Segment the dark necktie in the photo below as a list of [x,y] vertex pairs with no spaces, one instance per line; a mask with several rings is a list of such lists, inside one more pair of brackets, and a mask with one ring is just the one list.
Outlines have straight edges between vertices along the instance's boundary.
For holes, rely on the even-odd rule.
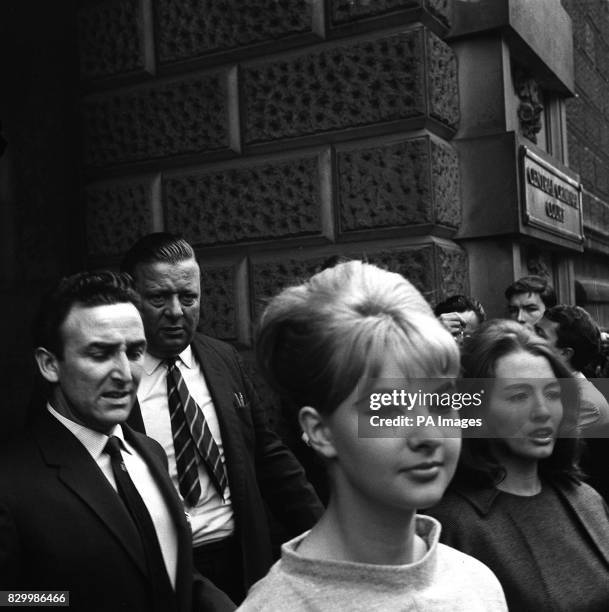
[[201,493],[197,467],[197,453],[205,465],[211,481],[222,499],[227,483],[227,477],[220,453],[200,408],[190,394],[182,375],[174,360],[168,360],[167,383],[168,402],[178,475],[179,489],[183,498],[191,507],[196,505]]
[[110,456],[112,468],[118,492],[132,518],[139,533],[145,553],[150,581],[153,589],[152,598],[155,610],[168,612],[176,609],[176,598],[167,572],[154,525],[147,508],[130,477],[122,458],[120,438],[111,435],[105,447],[105,452]]

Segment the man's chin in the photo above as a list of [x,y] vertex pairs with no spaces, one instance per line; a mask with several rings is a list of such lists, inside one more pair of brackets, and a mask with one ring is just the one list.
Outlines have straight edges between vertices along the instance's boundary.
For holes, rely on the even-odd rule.
[[178,355],[187,348],[191,341],[191,338],[187,337],[185,333],[180,337],[170,338],[166,337],[163,339],[163,343],[155,346],[148,346],[148,352],[152,355],[159,358],[170,358]]

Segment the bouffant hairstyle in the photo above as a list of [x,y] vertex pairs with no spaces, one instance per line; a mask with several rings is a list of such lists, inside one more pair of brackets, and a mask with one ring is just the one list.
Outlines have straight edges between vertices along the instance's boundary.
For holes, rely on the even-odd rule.
[[349,261],[324,270],[300,285],[285,289],[270,301],[262,315],[257,335],[256,350],[260,368],[267,381],[294,407],[311,406],[326,414],[333,412],[349,395],[360,381],[378,377],[386,361],[392,358],[398,364],[405,378],[456,377],[458,370],[458,349],[451,335],[436,319],[429,305],[417,289],[402,276],[360,261]]

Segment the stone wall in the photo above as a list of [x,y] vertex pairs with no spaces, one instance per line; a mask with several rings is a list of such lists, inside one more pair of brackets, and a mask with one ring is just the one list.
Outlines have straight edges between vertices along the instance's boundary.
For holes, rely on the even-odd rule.
[[567,121],[569,165],[580,174],[584,190],[583,201],[586,234],[590,236],[587,247],[609,254],[609,4],[603,0],[589,0],[585,2],[574,0],[561,0],[573,23],[575,80],[577,96],[567,101]]
[[88,255],[91,266],[115,265],[128,245],[146,232],[163,229],[182,233],[196,248],[202,268],[203,291],[202,326],[208,332],[244,347],[251,346],[251,326],[265,299],[316,270],[332,255],[364,257],[404,273],[434,302],[455,291],[466,291],[466,262],[463,252],[450,240],[460,222],[458,159],[450,141],[459,123],[456,57],[442,39],[450,24],[449,1],[399,0],[372,2],[365,0],[259,0],[218,2],[210,0],[117,0],[85,2],[79,12],[81,77],[86,91],[83,101],[83,151],[87,168],[86,203]]

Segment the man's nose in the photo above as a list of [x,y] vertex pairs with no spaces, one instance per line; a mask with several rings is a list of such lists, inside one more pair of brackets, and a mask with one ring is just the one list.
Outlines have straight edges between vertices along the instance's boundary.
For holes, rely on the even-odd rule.
[[175,295],[170,297],[167,301],[165,305],[165,311],[166,315],[175,318],[182,316],[183,312],[182,305],[177,295]]
[[127,382],[132,380],[132,374],[130,360],[125,352],[121,352],[115,356],[113,365],[112,376],[115,380],[119,380],[123,382]]

